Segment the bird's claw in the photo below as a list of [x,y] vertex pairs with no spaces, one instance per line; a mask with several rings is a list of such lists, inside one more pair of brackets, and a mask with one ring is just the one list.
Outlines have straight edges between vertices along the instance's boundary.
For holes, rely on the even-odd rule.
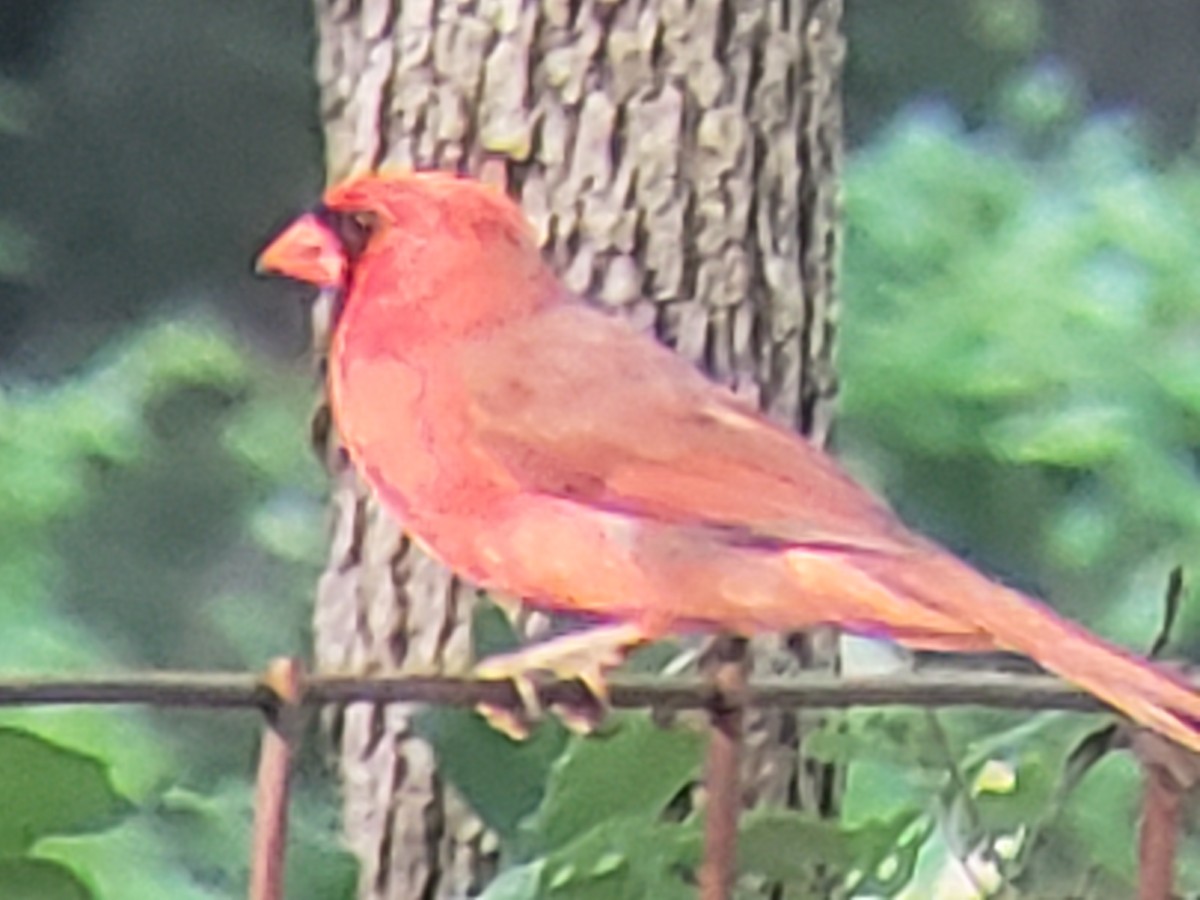
[[477,704],[476,710],[492,727],[508,736],[511,740],[522,740],[528,737],[532,725],[542,717],[543,709],[534,677],[530,671],[510,671],[505,663],[515,654],[506,654],[486,660],[475,667],[474,673],[477,677],[488,680],[507,680],[511,682],[519,701],[516,707],[484,703]]
[[477,709],[493,726],[516,740],[528,736],[530,725],[539,719],[544,712],[537,685],[537,674],[547,672],[562,680],[574,679],[581,683],[589,696],[583,703],[553,704],[552,709],[569,729],[584,733],[593,730],[610,708],[605,672],[621,663],[630,648],[647,640],[645,631],[632,625],[619,625],[595,628],[554,638],[510,653],[488,658],[476,666],[474,674],[482,679],[511,681],[520,701],[517,709],[481,703]]

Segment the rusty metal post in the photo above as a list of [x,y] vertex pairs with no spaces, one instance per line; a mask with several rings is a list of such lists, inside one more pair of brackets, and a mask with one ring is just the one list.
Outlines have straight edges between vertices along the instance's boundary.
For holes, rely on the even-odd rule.
[[271,691],[276,701],[268,710],[261,743],[256,787],[249,900],[283,900],[284,870],[285,865],[291,766],[298,735],[302,707],[303,675],[301,664],[295,659],[284,658],[271,661],[262,680],[263,685]]
[[1200,784],[1200,756],[1154,733],[1139,729],[1134,732],[1131,743],[1134,754],[1141,766],[1143,777],[1142,809],[1138,845],[1138,900],[1170,900],[1175,896],[1174,885],[1180,831],[1183,826],[1182,809],[1185,797]]
[[715,688],[711,719],[711,735],[705,771],[706,807],[704,857],[699,874],[699,900],[727,900],[731,895],[736,872],[736,857],[738,822],[742,804],[740,781],[740,760],[749,664],[748,643],[742,638],[724,636],[717,639],[712,650],[712,678]]
[[1180,817],[1181,792],[1171,775],[1163,767],[1151,764],[1143,764],[1143,811],[1139,839],[1138,900],[1168,900],[1172,897]]

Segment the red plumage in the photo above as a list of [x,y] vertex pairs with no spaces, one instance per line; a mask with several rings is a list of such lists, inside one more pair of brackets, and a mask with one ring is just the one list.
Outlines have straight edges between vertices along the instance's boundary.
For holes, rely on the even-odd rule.
[[1186,682],[1094,637],[1037,602],[986,578],[939,547],[905,529],[887,508],[845,475],[831,458],[706,379],[667,349],[569,295],[543,262],[531,231],[516,204],[486,185],[445,174],[364,175],[330,189],[321,212],[299,219],[262,254],[261,267],[345,292],[330,354],[330,394],[335,420],[352,460],[384,504],[416,539],[453,569],[482,585],[551,609],[588,612],[626,623],[622,644],[696,626],[747,633],[834,624],[934,650],[1015,650],[1090,691],[1141,724],[1200,751],[1200,697]]

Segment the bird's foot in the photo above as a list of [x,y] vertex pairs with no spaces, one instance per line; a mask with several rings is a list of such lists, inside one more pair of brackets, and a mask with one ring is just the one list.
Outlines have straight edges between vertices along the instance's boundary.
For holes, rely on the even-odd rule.
[[476,708],[493,726],[516,740],[528,736],[530,726],[543,712],[536,679],[539,673],[548,673],[562,680],[575,679],[583,685],[589,695],[588,703],[553,706],[554,710],[567,727],[580,732],[590,731],[603,718],[608,708],[608,690],[604,676],[606,671],[620,664],[630,649],[649,640],[649,634],[640,626],[625,623],[596,627],[550,639],[513,652],[486,658],[475,667],[474,674],[483,679],[511,681],[521,701],[518,709],[482,704]]

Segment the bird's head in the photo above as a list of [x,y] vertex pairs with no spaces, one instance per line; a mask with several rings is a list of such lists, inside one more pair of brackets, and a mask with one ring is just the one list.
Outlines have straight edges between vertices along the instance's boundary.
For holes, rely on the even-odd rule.
[[536,254],[537,242],[519,207],[499,190],[476,180],[440,172],[407,172],[362,174],[329,188],[317,208],[298,217],[261,252],[256,264],[257,271],[288,277],[324,288],[346,289],[361,262],[386,251],[391,269],[402,270],[406,265],[426,267],[439,260],[483,249],[493,256],[498,248],[507,248],[519,255]]

